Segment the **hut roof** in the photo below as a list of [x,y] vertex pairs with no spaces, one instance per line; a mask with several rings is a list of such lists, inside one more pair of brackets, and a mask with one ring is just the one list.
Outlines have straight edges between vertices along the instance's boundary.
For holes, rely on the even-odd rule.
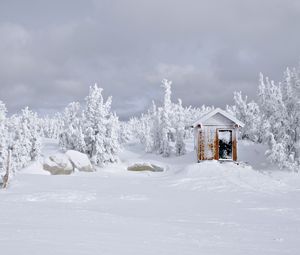
[[217,108],[204,115],[198,120],[195,122],[194,122],[192,126],[195,127],[198,125],[202,124],[217,114],[221,114],[222,115],[226,118],[230,120],[236,124],[241,127],[244,127],[245,124],[237,119],[237,118],[233,116],[227,112],[219,108]]

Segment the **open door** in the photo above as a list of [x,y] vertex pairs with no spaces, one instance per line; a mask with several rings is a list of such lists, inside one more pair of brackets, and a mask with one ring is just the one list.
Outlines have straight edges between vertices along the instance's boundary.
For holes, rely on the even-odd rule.
[[233,131],[231,130],[218,130],[218,144],[219,156],[219,160],[233,160]]

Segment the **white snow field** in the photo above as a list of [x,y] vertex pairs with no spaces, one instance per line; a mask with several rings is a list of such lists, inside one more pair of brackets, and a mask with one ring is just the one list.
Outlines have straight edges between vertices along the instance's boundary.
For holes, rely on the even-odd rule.
[[[273,254],[300,254],[300,174],[275,171],[265,162],[262,146],[244,142],[240,147],[240,159],[251,164],[253,168],[244,164],[238,165],[231,163],[205,162],[197,164],[190,146],[188,155],[180,157],[163,158],[154,154],[146,154],[139,145],[133,143],[126,146],[120,156],[121,162],[90,173],[78,172],[72,175],[53,176],[43,170],[38,162],[19,172],[11,183],[9,189],[0,191],[0,253],[6,255],[19,254],[42,255],[78,254],[153,255],[226,254],[230,255],[239,254]],[[135,163],[151,163],[165,168],[166,172],[127,172],[127,167]],[[44,156],[57,152],[58,146],[54,140],[44,140]]]

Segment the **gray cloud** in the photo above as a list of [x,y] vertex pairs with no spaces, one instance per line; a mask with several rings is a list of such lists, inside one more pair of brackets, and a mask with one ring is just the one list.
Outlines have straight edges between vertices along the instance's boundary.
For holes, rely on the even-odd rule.
[[96,82],[103,87],[105,96],[113,95],[113,106],[122,119],[140,112],[154,100],[161,100],[162,94],[159,81],[165,77],[173,80],[173,96],[182,98],[184,103],[199,106],[203,104],[222,106],[232,103],[232,94],[234,90],[241,90],[252,98],[256,93],[258,74],[260,70],[275,79],[280,79],[283,69],[287,66],[298,65],[300,38],[297,27],[300,22],[300,5],[298,0],[282,0],[246,1],[235,0],[219,1],[189,0],[185,1],[175,0],[159,0],[79,1],[19,1],[9,0],[0,2],[0,99],[5,101],[10,111],[13,112],[27,105],[42,113],[60,110],[71,101],[83,101],[88,92],[88,87]]

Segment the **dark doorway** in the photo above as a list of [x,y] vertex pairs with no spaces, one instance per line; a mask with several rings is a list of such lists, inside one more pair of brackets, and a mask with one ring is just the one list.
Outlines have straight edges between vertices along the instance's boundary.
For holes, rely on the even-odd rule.
[[232,130],[219,130],[218,133],[219,152],[219,159],[228,160],[232,160],[233,158],[232,138]]

